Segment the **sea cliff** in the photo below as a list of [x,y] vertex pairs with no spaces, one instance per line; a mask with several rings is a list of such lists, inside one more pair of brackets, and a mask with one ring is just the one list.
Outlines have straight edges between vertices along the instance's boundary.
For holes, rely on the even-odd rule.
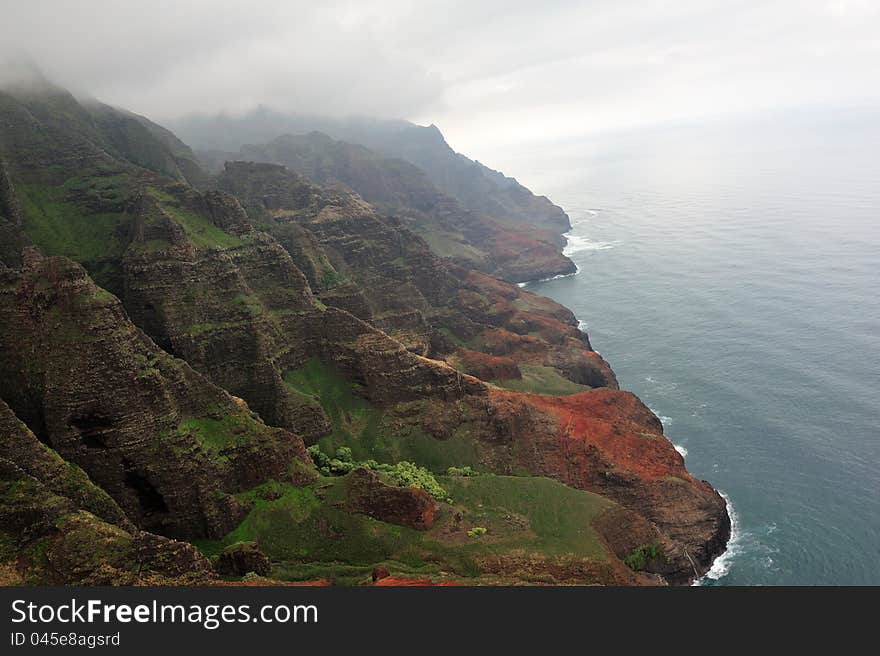
[[561,250],[569,223],[564,211],[504,176],[451,151],[437,129],[400,126],[389,136],[352,143],[322,134],[276,135],[205,163],[172,133],[135,114],[78,99],[48,84],[40,91],[0,91],[0,420],[0,504],[3,577],[28,584],[239,581],[250,570],[270,581],[367,582],[376,567],[404,579],[469,583],[679,584],[700,576],[723,549],[731,528],[724,501],[708,483],[692,478],[652,411],[624,390],[569,310],[514,283],[575,270]]

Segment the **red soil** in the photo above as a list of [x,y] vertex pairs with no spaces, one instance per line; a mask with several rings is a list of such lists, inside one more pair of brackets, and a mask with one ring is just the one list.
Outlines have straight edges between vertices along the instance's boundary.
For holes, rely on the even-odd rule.
[[419,578],[392,576],[377,579],[372,585],[381,587],[386,586],[396,586],[400,587],[407,586],[440,586],[444,587],[451,586],[458,586],[461,584],[450,581],[435,581],[425,578]]
[[[560,467],[571,475],[587,480],[595,476],[596,458],[590,458],[589,447],[593,447],[604,462],[617,472],[631,474],[645,480],[672,476],[690,481],[691,477],[685,469],[683,458],[662,435],[662,426],[654,414],[631,393],[608,389],[598,389],[567,396],[520,395],[524,402],[556,418],[558,428],[557,439]],[[507,392],[493,390],[491,394],[509,396]]]

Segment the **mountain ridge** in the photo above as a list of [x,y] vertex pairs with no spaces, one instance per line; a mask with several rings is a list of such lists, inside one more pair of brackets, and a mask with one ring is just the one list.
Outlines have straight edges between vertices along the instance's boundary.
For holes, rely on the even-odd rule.
[[[103,541],[109,530],[127,545],[138,530],[193,540],[209,558],[244,541],[258,541],[277,580],[300,580],[316,574],[354,583],[376,565],[402,574],[475,583],[685,583],[706,569],[728,540],[729,520],[723,500],[708,484],[691,478],[655,416],[632,395],[618,390],[613,372],[562,305],[438,255],[405,218],[383,212],[349,187],[322,188],[278,163],[231,161],[215,177],[192,167],[191,151],[171,133],[130,112],[78,101],[59,89],[42,96],[0,92],[0,233],[10,238],[0,250],[0,397],[34,439],[86,473],[72,488],[56,488],[48,471],[25,468],[38,456],[4,433],[0,457],[13,464],[4,469],[0,513],[17,518],[1,536],[6,570],[26,582],[133,582],[102,562],[61,563],[59,552],[38,548],[32,536],[61,541],[69,512],[90,512],[91,484],[104,491],[124,514],[126,537],[90,519],[73,524],[84,541]],[[156,573],[163,580],[212,580],[216,569],[197,551],[144,537],[175,566]],[[34,476],[68,513],[45,519],[43,532],[27,532],[37,519],[12,491]]]
[[[470,244],[488,250],[490,258],[501,261],[477,268],[514,282],[518,282],[574,273],[577,267],[560,252],[565,244],[564,233],[572,228],[564,211],[543,196],[536,196],[515,180],[453,150],[436,126],[420,126],[401,120],[331,119],[282,114],[264,108],[239,117],[191,117],[174,122],[175,128],[196,144],[201,158],[211,170],[218,171],[226,159],[252,158],[282,164],[308,177],[320,173],[313,181],[320,183],[329,173],[371,201],[387,202],[387,198],[377,198],[369,192],[377,190],[368,178],[404,176],[408,181],[443,197],[437,199],[441,213],[454,216],[464,211],[470,216],[454,223],[457,230],[470,226],[466,237]],[[307,159],[323,156],[325,168],[333,160],[342,166],[318,172],[303,159],[303,146],[308,147]],[[391,203],[389,208],[404,214],[412,210],[412,203]],[[287,155],[278,153],[277,142],[288,140]],[[315,133],[329,136],[335,143],[315,141]],[[416,173],[401,170],[400,161],[415,167]],[[292,152],[290,139],[298,139],[299,153]],[[448,247],[436,249],[440,255],[450,255]],[[354,159],[360,166],[360,171],[351,165]],[[340,164],[340,150],[347,150]],[[274,146],[275,153],[265,152]]]

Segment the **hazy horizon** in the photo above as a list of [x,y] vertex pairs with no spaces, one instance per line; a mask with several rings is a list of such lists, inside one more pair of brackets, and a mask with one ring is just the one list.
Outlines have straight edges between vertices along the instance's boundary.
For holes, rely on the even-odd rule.
[[[5,10],[4,28],[0,28],[0,62],[25,53],[57,84],[163,122],[191,114],[242,113],[261,105],[298,114],[399,118],[439,126],[454,149],[503,169],[509,166],[506,152],[542,143],[704,120],[722,120],[796,108],[880,105],[880,5],[865,0],[745,2],[730,0],[698,1],[502,3],[429,2],[416,7],[394,0],[367,3],[336,1],[315,5],[277,0],[122,3],[93,0],[67,4],[36,0]],[[7,66],[0,67],[0,82],[10,74]]]

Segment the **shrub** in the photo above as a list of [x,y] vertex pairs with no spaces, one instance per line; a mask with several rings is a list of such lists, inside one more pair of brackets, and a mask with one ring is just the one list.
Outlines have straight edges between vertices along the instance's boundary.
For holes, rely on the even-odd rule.
[[430,471],[411,462],[405,461],[401,461],[387,471],[388,478],[399,486],[420,488],[435,498],[441,501],[452,502],[445,489],[439,484],[434,476]]
[[472,528],[467,531],[467,535],[471,538],[478,538],[486,534],[489,530],[485,527],[478,526]]
[[330,458],[320,450],[320,446],[316,444],[307,448],[307,452],[312,460],[315,466],[321,474],[327,476],[331,475],[330,466]]
[[344,475],[354,470],[357,466],[356,463],[343,461],[337,458],[335,458],[331,460],[330,459],[328,467],[331,474],[339,476]]
[[393,484],[404,487],[418,487],[440,501],[452,503],[445,490],[430,471],[411,462],[402,461],[394,465],[379,463],[372,459],[361,462],[354,461],[351,449],[343,446],[338,447],[332,459],[321,450],[318,444],[308,447],[307,451],[316,467],[323,476],[343,476],[360,467],[383,473],[388,480]]
[[662,546],[651,544],[646,544],[638,547],[631,553],[624,558],[624,563],[635,571],[639,571],[645,569],[649,561],[662,555]]
[[446,472],[448,476],[471,477],[481,475],[475,470],[471,466],[457,467],[453,466],[448,468],[447,472]]

